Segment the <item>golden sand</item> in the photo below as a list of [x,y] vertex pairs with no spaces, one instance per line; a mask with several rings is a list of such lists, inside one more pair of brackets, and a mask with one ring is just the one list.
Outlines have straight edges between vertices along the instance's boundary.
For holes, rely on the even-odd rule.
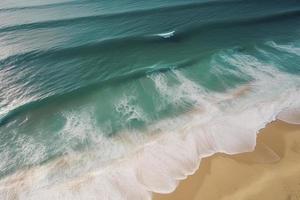
[[285,123],[281,121],[276,121],[271,123],[265,128],[261,130],[258,136],[256,149],[252,152],[248,153],[244,153],[232,156],[223,154],[217,154],[211,157],[203,159],[201,163],[200,168],[196,173],[180,183],[178,187],[173,193],[164,195],[158,194],[154,194],[153,199],[156,200],[296,200],[300,199],[300,125],[293,125]]

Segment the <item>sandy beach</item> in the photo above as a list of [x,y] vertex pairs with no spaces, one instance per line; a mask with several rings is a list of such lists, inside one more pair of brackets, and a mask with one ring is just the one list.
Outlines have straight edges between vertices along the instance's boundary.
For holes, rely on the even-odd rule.
[[260,199],[267,200],[293,200],[300,199],[300,125],[292,125],[278,120],[269,124],[266,128],[262,129],[258,135],[256,149],[252,152],[235,155],[215,154],[214,156],[203,159],[199,169],[196,173],[180,183],[177,189],[172,194],[154,194],[153,199],[156,200],[245,200],[256,200]]

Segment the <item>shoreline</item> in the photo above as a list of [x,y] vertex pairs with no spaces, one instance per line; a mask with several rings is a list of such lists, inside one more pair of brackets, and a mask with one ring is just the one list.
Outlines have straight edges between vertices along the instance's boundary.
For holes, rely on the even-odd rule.
[[208,200],[257,199],[267,199],[277,200],[296,199],[300,198],[300,125],[289,124],[279,120],[270,123],[264,128],[259,131],[257,138],[257,144],[253,152],[243,153],[232,155],[227,155],[222,153],[218,153],[206,158],[202,159],[200,166],[196,173],[181,182],[175,191],[169,194],[153,194],[153,200],[180,200],[184,199],[193,200],[199,200],[204,199]]
[[[185,167],[191,170],[187,179],[183,180],[186,176],[176,180],[177,189],[169,194],[158,194],[149,192],[143,187],[130,187],[126,185],[118,185],[122,183],[115,180],[118,188],[123,187],[127,195],[131,195],[132,199],[149,199],[160,200],[183,200],[181,199],[194,200],[203,199],[208,200],[261,199],[259,195],[252,199],[248,194],[258,189],[264,188],[273,184],[273,180],[272,176],[278,176],[282,179],[286,179],[286,177],[294,177],[292,181],[297,182],[292,186],[298,186],[298,189],[292,189],[292,191],[300,191],[300,125],[296,125],[288,124],[277,119],[276,121],[269,123],[257,133],[256,147],[253,152],[230,155],[223,153],[218,153],[204,158],[196,166],[194,162],[186,162]],[[39,183],[38,177],[47,169],[53,170],[68,169],[68,164],[67,160],[62,160],[45,167],[45,166],[16,174],[3,182],[5,187],[12,185],[12,188],[1,188],[7,193],[3,195],[17,197],[24,191]],[[65,188],[65,191],[75,195],[80,192],[84,191],[92,185],[97,186],[97,181],[102,181],[106,174],[101,171],[100,172],[90,173],[85,176],[49,188],[54,191]],[[121,171],[130,169],[123,166],[123,162],[129,164],[124,160],[116,164],[115,169],[120,171],[115,171],[119,177],[128,172],[130,172],[133,178],[137,177],[135,171]],[[296,195],[300,195],[293,192],[284,192],[279,182],[275,189],[280,192],[275,196],[286,195],[278,200],[290,200]],[[290,152],[291,149],[297,152],[290,158],[286,159],[285,151]],[[272,199],[277,199],[273,197],[265,197],[262,199]],[[155,183],[158,183],[165,179],[155,180]],[[266,189],[269,191],[275,190],[271,187]],[[270,173],[264,173],[270,170],[268,167],[272,169]],[[173,142],[168,140],[161,140],[165,142]],[[131,177],[125,177],[132,181]],[[135,181],[140,181],[144,179],[138,179]],[[158,157],[151,157],[152,160]],[[102,192],[106,192],[105,187]],[[296,146],[293,144],[296,140]],[[180,142],[177,147],[182,144]],[[162,176],[166,174],[160,173]],[[287,182],[291,181],[287,178]],[[37,192],[33,191],[33,195]],[[281,166],[282,161],[284,166]],[[289,195],[294,195],[290,198]],[[105,179],[103,183],[105,186]]]

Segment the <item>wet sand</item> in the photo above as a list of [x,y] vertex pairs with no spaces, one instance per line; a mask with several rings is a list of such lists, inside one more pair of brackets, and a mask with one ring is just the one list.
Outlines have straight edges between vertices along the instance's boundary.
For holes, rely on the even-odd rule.
[[234,155],[216,154],[213,156],[202,160],[200,167],[196,173],[180,183],[177,189],[172,194],[153,194],[153,200],[260,200],[296,200],[300,199],[300,125],[292,125],[278,120],[269,124],[266,128],[262,129],[258,135],[256,148],[253,152]]

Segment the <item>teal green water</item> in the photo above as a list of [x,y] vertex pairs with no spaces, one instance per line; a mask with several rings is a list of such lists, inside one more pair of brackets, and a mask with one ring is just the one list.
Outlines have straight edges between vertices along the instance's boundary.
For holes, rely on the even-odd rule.
[[[160,127],[160,123],[177,117],[203,107],[203,101],[211,102],[219,98],[210,94],[222,95],[223,100],[232,91],[261,79],[261,74],[274,78],[260,86],[270,93],[260,93],[256,95],[270,95],[273,100],[291,88],[293,94],[299,89],[300,61],[300,2],[296,0],[222,0],[158,0],[150,1],[116,0],[108,1],[80,0],[10,1],[0,2],[0,168],[0,177],[3,179],[21,170],[45,165],[63,155],[74,155],[89,151],[98,151],[97,156],[89,159],[107,162],[125,156],[130,151],[110,141],[121,136],[125,132],[137,138],[155,134],[147,129],[152,126],[161,131],[166,125]],[[229,103],[216,103],[224,113],[237,104],[233,101]],[[100,166],[91,166],[72,172],[72,177]],[[282,73],[291,83],[287,86],[280,83],[281,79],[275,76]],[[147,141],[147,139],[137,139],[132,148]],[[246,106],[240,106],[235,111],[241,112]],[[273,94],[269,89],[272,85],[276,87]],[[211,115],[209,109],[204,115]],[[297,98],[291,102],[299,102]],[[254,93],[260,90],[252,89]]]

